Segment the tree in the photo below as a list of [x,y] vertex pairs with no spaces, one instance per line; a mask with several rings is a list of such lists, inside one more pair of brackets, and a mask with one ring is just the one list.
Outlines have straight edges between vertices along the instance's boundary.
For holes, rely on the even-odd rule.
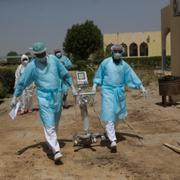
[[30,52],[26,52],[25,55],[27,55],[29,57],[33,56],[32,55]]
[[16,64],[20,63],[20,57],[19,57],[17,52],[13,51],[10,51],[7,55],[7,60],[8,64]]
[[71,27],[71,28],[67,30],[67,33],[63,44],[63,48],[65,52],[69,55],[71,55],[74,59],[79,60],[87,60],[90,55],[103,48],[103,37],[101,32],[97,26],[95,25],[94,25],[93,21],[86,20],[85,23],[80,24],[76,24]]
[[113,43],[111,43],[107,45],[105,52],[106,56],[110,56],[111,52],[111,48],[113,45]]

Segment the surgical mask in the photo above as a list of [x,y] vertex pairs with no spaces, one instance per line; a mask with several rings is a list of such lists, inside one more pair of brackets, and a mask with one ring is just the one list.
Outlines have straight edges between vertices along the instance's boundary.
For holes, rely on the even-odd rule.
[[35,55],[36,59],[40,62],[42,63],[46,62],[47,58],[46,55],[46,51],[44,51],[44,52],[36,54]]
[[24,60],[23,63],[25,65],[27,65],[29,61],[28,60]]
[[61,58],[62,54],[63,53],[58,52],[60,53],[56,53],[56,57],[59,58]]
[[46,62],[47,59],[46,56],[42,58],[40,58],[36,57],[37,60],[42,63]]
[[22,65],[26,66],[28,63],[29,62],[28,59],[24,59],[23,61],[22,59]]
[[117,53],[113,53],[113,58],[116,60],[120,60],[122,58],[122,54],[118,52]]
[[113,52],[112,54],[113,60],[113,61],[117,66],[122,60],[122,53],[116,52],[117,53]]

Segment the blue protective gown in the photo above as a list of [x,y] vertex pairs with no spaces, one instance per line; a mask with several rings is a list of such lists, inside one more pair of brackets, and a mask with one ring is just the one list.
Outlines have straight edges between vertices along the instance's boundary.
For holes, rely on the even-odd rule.
[[72,66],[72,64],[69,58],[63,55],[62,55],[60,59],[59,59],[62,64],[64,65],[67,70],[69,70]]
[[134,89],[139,89],[142,84],[140,80],[131,67],[124,61],[123,60],[117,65],[114,63],[112,57],[109,57],[104,60],[100,65],[96,73],[93,83],[98,85],[101,86],[102,95],[101,104],[101,108],[100,119],[105,122],[109,122],[110,121],[115,122],[119,119],[123,119],[127,116],[126,101],[125,90],[125,86],[127,86]]
[[54,127],[58,124],[60,117],[61,113],[62,101],[62,87],[61,82],[62,80],[66,82],[69,86],[72,84],[72,79],[65,67],[60,63],[59,63],[57,58],[56,58],[52,55],[48,55],[47,58],[47,63],[46,65],[39,62],[38,60],[34,59],[28,64],[20,79],[16,85],[14,95],[15,96],[17,97],[21,95],[23,90],[34,81],[34,82],[36,86],[36,93],[38,101],[39,107],[39,111],[41,120],[46,127]]
[[[72,64],[69,58],[63,55],[59,58],[59,60],[64,66],[68,71],[72,66]],[[62,82],[62,85],[63,93],[67,93],[69,88],[69,86],[65,83],[67,82]]]

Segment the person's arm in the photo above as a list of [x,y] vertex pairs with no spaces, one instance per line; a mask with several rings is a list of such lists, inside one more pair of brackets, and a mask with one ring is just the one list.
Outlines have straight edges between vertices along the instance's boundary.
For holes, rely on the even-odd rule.
[[129,88],[136,89],[140,90],[142,94],[146,97],[147,95],[147,91],[144,87],[141,81],[132,68],[127,64],[123,67],[125,67],[125,73],[124,77],[125,79],[125,83]]
[[19,96],[22,94],[23,90],[33,82],[33,64],[31,63],[30,65],[29,63],[20,77],[16,85],[14,93],[14,96],[18,97]]
[[15,80],[18,80],[20,76],[20,69],[21,69],[19,64],[15,72]]
[[98,69],[95,74],[95,76],[93,80],[93,84],[96,84],[97,86],[101,86],[102,84],[104,71],[103,73],[104,69],[104,66],[102,62],[99,67],[98,68]]
[[16,107],[17,99],[22,93],[25,88],[32,83],[33,79],[33,74],[32,76],[33,70],[33,69],[32,65],[28,65],[21,76],[20,77],[20,78],[16,84],[15,89],[11,103],[11,107],[12,109],[15,105]]
[[20,77],[21,65],[19,65],[16,70],[15,73],[15,78],[14,89]]
[[103,79],[103,75],[104,71],[103,73],[104,70],[103,63],[101,63],[98,69],[95,74],[95,76],[93,80],[93,84],[92,91],[96,93],[96,90],[97,86],[101,86],[102,84]]
[[72,66],[71,60],[67,57],[64,58],[66,58],[65,61],[65,67],[69,70]]
[[141,81],[134,71],[127,63],[123,62],[124,63],[125,63],[123,67],[125,73],[124,74],[125,83],[129,88],[136,89],[141,89],[139,88],[143,86],[143,85]]
[[63,83],[67,84],[70,88],[71,86],[71,88],[73,95],[77,95],[77,92],[74,86],[72,78],[69,73],[64,66],[65,65],[60,64],[62,63],[57,63],[58,67],[58,71],[61,79],[63,80]]

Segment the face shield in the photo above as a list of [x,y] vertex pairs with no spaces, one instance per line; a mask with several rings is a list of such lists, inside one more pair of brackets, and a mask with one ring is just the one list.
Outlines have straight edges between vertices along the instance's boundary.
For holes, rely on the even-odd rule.
[[46,55],[46,51],[44,51],[44,52],[36,54],[34,54],[37,60],[43,63],[44,62],[46,62],[46,58],[47,60]]

